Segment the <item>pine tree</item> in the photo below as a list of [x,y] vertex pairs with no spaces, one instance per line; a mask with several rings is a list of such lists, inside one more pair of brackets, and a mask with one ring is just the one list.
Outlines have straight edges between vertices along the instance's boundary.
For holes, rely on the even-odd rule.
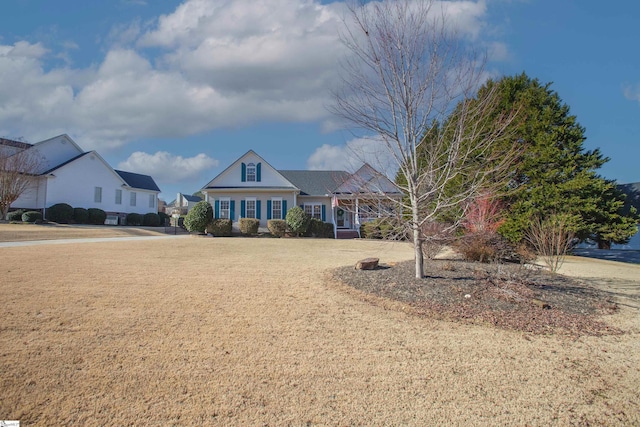
[[544,84],[523,74],[488,82],[488,86],[497,85],[501,94],[502,110],[507,111],[518,110],[520,119],[513,122],[511,132],[524,147],[521,157],[513,171],[506,201],[509,207],[507,217],[500,230],[503,235],[513,241],[519,241],[523,239],[533,217],[544,218],[552,214],[561,214],[569,219],[571,229],[580,240],[591,238],[605,246],[615,243],[625,243],[635,233],[638,216],[634,211],[623,213],[624,195],[616,190],[615,183],[600,176],[596,171],[609,160],[598,150],[585,150],[583,146],[585,139],[585,130],[570,113],[570,109],[550,87],[550,83]]

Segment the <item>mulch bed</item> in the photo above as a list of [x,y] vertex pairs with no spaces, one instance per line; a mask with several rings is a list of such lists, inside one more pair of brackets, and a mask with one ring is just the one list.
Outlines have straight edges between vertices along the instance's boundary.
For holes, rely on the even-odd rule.
[[538,269],[515,264],[485,264],[456,260],[425,260],[425,278],[415,279],[415,266],[413,261],[386,265],[382,264],[375,270],[356,270],[352,266],[339,268],[332,273],[334,279],[365,294],[401,303],[417,315],[474,323],[488,323],[501,328],[536,334],[600,335],[621,333],[621,331],[602,322],[598,317],[617,311],[617,305],[602,292],[583,281]]

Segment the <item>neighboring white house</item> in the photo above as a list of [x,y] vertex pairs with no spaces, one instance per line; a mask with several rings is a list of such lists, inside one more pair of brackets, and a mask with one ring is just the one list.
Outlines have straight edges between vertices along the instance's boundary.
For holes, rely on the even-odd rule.
[[176,199],[165,206],[165,214],[171,215],[179,211],[183,215],[188,213],[193,207],[197,202],[202,201],[202,198],[197,196],[188,195],[181,193],[177,193]]
[[22,143],[21,149],[37,150],[42,157],[42,168],[38,171],[36,183],[11,205],[11,209],[42,210],[58,203],[66,203],[74,207],[102,209],[110,215],[124,218],[129,213],[142,213],[157,212],[159,188],[151,176],[115,170],[95,151],[85,152],[66,134],[33,144]]
[[336,238],[342,235],[358,235],[360,224],[382,214],[392,204],[391,200],[399,200],[403,195],[390,180],[366,164],[353,174],[343,171],[277,170],[251,149],[233,163],[211,181],[201,190],[207,201],[213,205],[215,218],[228,218],[235,222],[242,218],[255,218],[260,220],[260,226],[265,227],[269,219],[285,219],[288,209],[293,206],[301,206],[310,216],[333,224]]

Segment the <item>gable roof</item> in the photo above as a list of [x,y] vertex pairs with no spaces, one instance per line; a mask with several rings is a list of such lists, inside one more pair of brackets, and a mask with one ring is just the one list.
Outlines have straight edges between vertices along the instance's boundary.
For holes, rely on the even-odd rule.
[[197,202],[202,201],[202,198],[198,196],[189,195],[181,193],[180,193],[181,195],[186,201],[191,202]]
[[301,191],[300,195],[318,196],[322,196],[333,193],[335,189],[347,180],[352,175],[345,171],[326,171],[304,170],[281,170],[277,171]]
[[345,193],[350,194],[361,193],[374,193],[397,194],[401,194],[401,192],[395,184],[384,175],[375,169],[367,163],[366,163],[353,174],[341,185],[335,189],[335,193]]
[[151,176],[117,170],[113,170],[126,182],[126,184],[131,187],[141,189],[160,192],[161,191]]
[[283,181],[289,181],[290,186],[286,185],[278,188],[284,188],[288,189],[297,190],[295,186],[281,174],[281,172],[276,169],[271,165],[263,158],[254,151],[253,150],[249,150],[232,163],[204,186],[203,189],[222,188],[237,188],[233,187],[214,185],[215,182],[223,179],[223,177],[227,172],[231,170],[244,160],[248,156],[253,155],[283,179]]
[[17,148],[25,150],[32,147],[33,145],[31,144],[19,141],[12,140],[4,138],[0,138],[0,145],[7,146],[15,148]]

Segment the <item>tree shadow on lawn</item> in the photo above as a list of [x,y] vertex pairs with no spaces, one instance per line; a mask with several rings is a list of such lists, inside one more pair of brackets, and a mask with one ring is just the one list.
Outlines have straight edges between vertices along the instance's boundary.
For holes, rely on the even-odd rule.
[[425,260],[425,271],[430,273],[422,279],[415,279],[414,261],[402,262],[374,270],[357,270],[352,267],[341,267],[331,273],[335,280],[364,294],[402,303],[410,306],[414,314],[443,319],[476,323],[488,323],[501,328],[539,334],[601,335],[622,333],[599,319],[603,314],[610,314],[618,310],[611,294],[596,288],[584,281],[525,267],[517,264],[485,264],[456,260]]

